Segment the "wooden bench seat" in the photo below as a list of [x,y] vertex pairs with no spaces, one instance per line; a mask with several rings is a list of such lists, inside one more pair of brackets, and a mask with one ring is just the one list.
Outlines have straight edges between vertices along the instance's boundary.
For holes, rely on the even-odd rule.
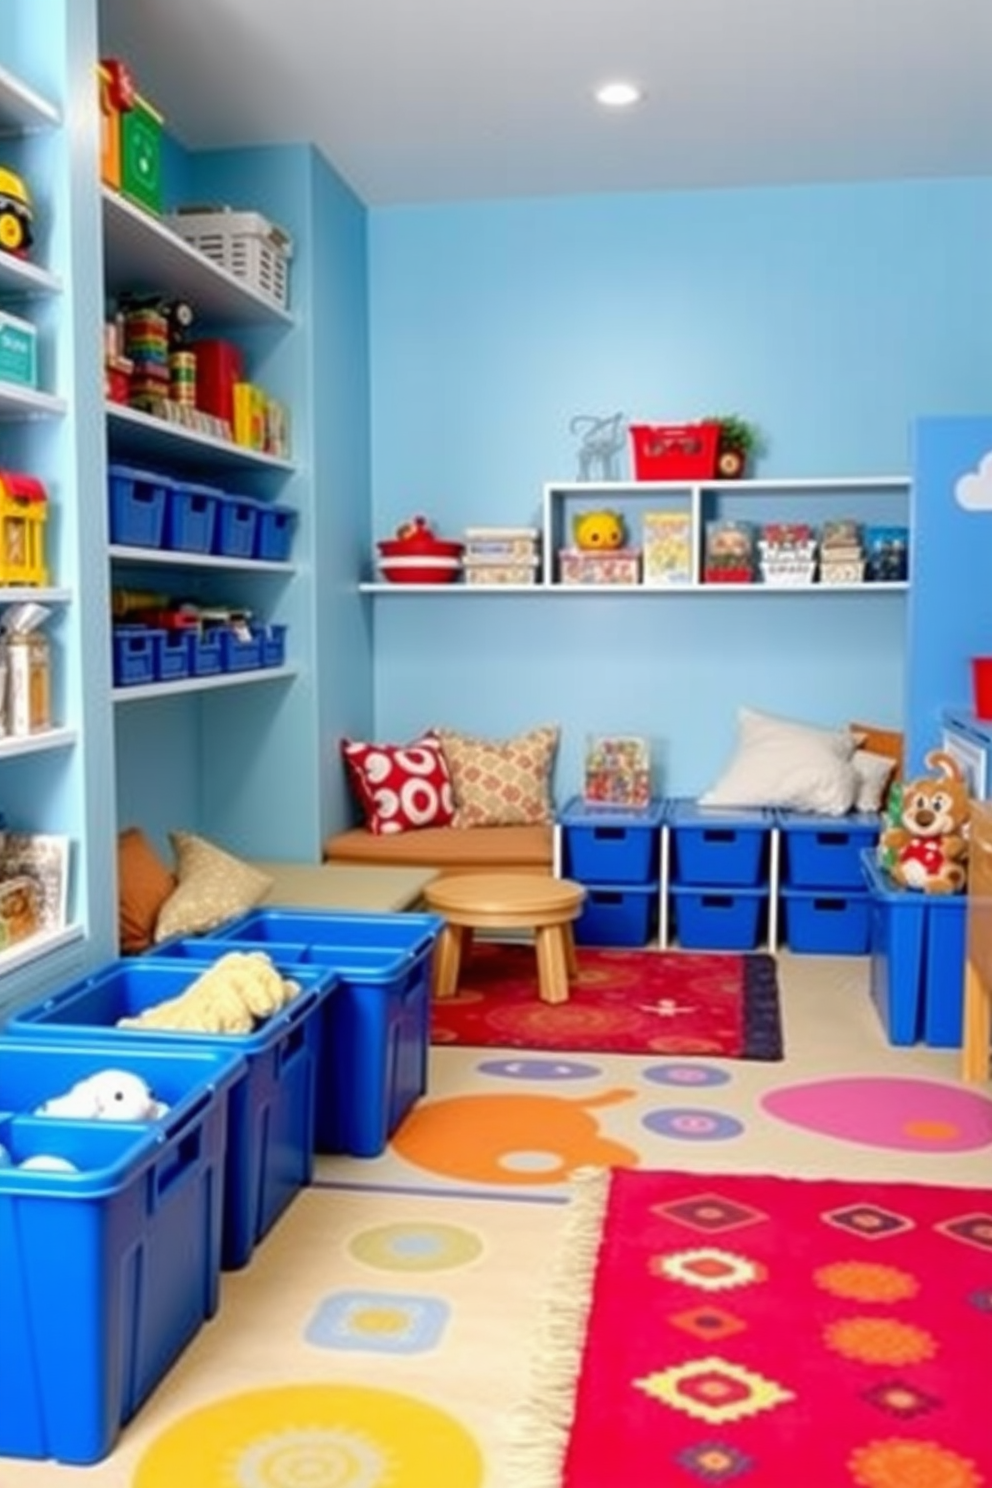
[[334,863],[434,868],[439,875],[492,872],[552,875],[554,862],[554,827],[550,825],[476,827],[461,830],[450,827],[433,827],[387,836],[378,836],[360,826],[329,837],[324,844],[324,860]]

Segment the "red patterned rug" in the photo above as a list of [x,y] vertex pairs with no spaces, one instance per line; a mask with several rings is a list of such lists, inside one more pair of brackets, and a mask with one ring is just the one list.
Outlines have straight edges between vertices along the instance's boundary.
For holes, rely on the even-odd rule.
[[535,951],[530,945],[484,942],[477,944],[461,974],[457,996],[432,1003],[432,1043],[567,1052],[608,1052],[772,1060],[782,1058],[782,1037],[775,960],[771,955],[586,949],[578,950],[579,975],[565,1004],[546,1004],[538,998]]
[[992,1374],[992,1190],[734,1176],[723,1177],[617,1170],[580,1179],[536,1357],[532,1391],[515,1424],[510,1483],[556,1488],[723,1488],[780,1488],[802,1482],[813,1488],[985,1488],[992,1483],[992,1432],[988,1423]]

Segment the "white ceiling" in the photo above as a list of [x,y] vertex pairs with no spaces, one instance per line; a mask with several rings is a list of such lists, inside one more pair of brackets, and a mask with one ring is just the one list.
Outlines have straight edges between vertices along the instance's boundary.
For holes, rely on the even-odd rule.
[[[312,140],[368,205],[494,197],[992,173],[992,0],[101,0],[101,51],[130,61],[142,91],[165,111],[169,128],[190,148]],[[635,78],[646,90],[645,102],[633,114],[605,114],[590,101],[593,85],[616,74]]]

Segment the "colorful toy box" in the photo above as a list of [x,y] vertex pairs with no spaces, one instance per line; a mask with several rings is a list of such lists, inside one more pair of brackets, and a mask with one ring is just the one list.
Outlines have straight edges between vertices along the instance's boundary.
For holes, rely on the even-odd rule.
[[621,548],[600,552],[571,548],[566,548],[559,551],[560,582],[564,585],[638,585],[640,577],[640,550],[633,548]]
[[134,79],[127,65],[118,59],[101,59],[98,69],[98,80],[101,120],[101,180],[156,216],[162,212],[162,136],[164,120],[162,114],[137,91]]
[[48,505],[46,489],[37,478],[22,473],[0,470],[0,583],[7,585],[45,586],[48,582],[48,572],[45,560],[45,539]]
[[31,322],[0,309],[0,381],[13,383],[33,389],[38,387],[37,344],[37,334],[35,326]]
[[628,808],[648,808],[651,799],[650,750],[647,739],[631,736],[600,736],[587,738],[585,761],[584,800],[586,804]]
[[642,521],[643,567],[643,585],[661,587],[690,584],[693,578],[693,553],[692,520],[688,512],[659,511],[644,513]]

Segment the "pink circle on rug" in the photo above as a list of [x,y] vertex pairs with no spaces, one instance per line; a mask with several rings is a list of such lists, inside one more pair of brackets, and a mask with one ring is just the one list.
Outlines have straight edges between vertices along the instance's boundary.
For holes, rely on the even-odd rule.
[[992,1101],[984,1095],[934,1081],[903,1077],[855,1076],[817,1080],[774,1090],[762,1098],[761,1106],[770,1114],[787,1123],[828,1136],[872,1147],[934,1153],[975,1150],[992,1144]]

